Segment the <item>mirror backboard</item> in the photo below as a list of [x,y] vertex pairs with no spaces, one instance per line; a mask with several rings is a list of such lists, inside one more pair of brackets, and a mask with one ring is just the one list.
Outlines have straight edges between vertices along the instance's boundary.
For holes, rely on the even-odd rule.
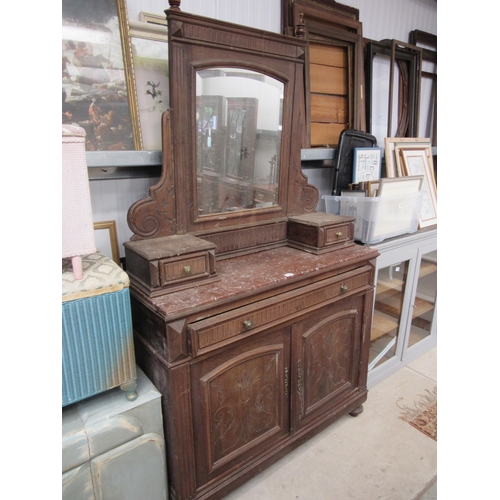
[[301,168],[301,135],[305,118],[303,73],[306,41],[300,39],[185,13],[173,8],[166,11],[168,23],[169,79],[171,109],[163,120],[163,162],[162,177],[157,185],[150,188],[150,197],[134,204],[129,211],[128,220],[135,239],[190,233],[216,244],[218,256],[244,252],[286,244],[286,229],[288,217],[315,211],[319,197],[317,188],[309,184]]

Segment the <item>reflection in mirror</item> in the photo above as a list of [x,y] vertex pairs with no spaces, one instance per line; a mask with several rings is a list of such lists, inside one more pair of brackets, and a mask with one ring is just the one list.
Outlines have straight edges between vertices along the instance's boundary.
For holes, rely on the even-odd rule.
[[284,86],[282,82],[261,73],[237,68],[211,68],[197,71],[196,82],[197,175],[199,215],[272,206],[277,205],[281,137],[282,105]]

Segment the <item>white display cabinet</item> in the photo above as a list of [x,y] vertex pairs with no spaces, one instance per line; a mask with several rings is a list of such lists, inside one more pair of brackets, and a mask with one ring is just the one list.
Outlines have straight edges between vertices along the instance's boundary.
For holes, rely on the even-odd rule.
[[377,260],[376,279],[376,288],[371,335],[368,378],[368,388],[372,387],[393,373],[431,349],[437,345],[437,225],[419,230],[413,234],[396,237],[370,247],[378,250],[380,254]]

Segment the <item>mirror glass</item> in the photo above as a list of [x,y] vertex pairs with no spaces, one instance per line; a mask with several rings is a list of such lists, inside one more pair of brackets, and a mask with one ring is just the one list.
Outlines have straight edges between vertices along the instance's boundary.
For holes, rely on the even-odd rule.
[[198,212],[200,216],[231,211],[266,207],[278,205],[278,186],[280,163],[282,108],[284,88],[283,83],[262,73],[239,68],[226,68],[218,67],[196,71],[196,103]]

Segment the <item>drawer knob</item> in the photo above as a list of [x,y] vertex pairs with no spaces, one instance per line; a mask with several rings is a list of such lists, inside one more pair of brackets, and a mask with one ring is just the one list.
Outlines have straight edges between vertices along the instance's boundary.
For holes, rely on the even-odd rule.
[[252,328],[253,326],[253,322],[250,320],[245,320],[243,323],[244,326],[246,330],[248,330]]
[[184,270],[185,274],[190,274],[191,272],[191,266],[184,266]]
[[342,291],[344,293],[348,291],[348,286],[346,285],[341,285],[341,293]]
[[340,231],[336,233],[337,238],[338,237],[341,237],[342,236],[342,232]]

